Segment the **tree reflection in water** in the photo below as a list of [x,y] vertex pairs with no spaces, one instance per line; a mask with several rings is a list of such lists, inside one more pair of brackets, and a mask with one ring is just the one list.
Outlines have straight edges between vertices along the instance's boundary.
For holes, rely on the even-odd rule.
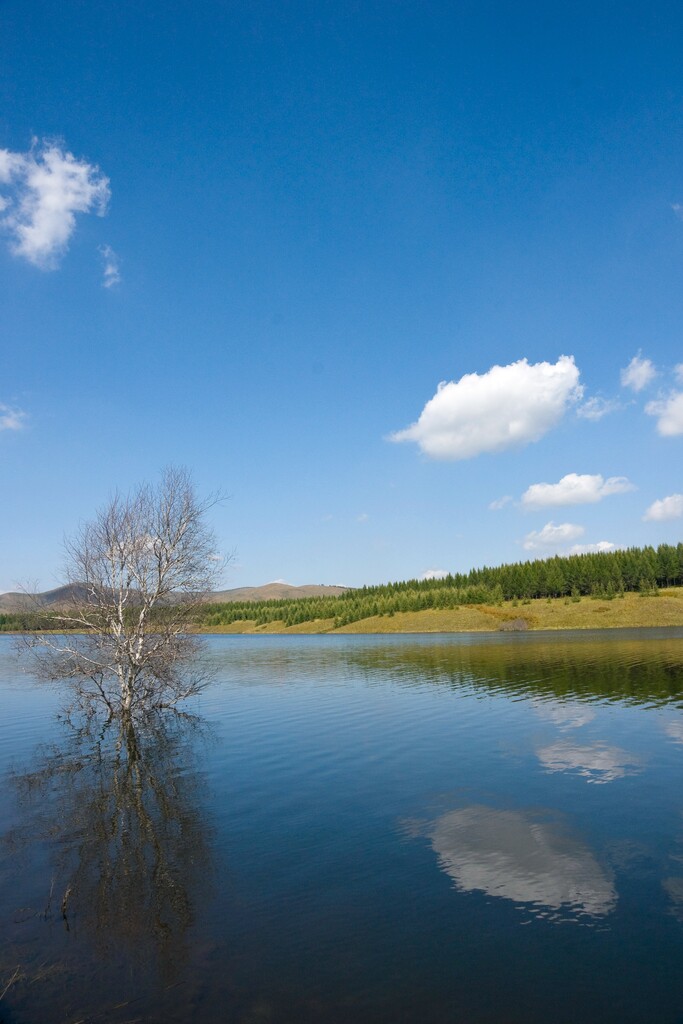
[[[52,880],[42,878],[50,892],[46,910],[34,918],[64,923],[61,929],[52,929],[52,953],[69,975],[67,983],[73,1010],[92,999],[101,1012],[103,1004],[142,999],[175,983],[188,958],[188,931],[194,920],[193,900],[200,884],[205,893],[210,865],[210,829],[204,815],[200,791],[201,776],[195,765],[196,742],[207,733],[202,720],[178,712],[167,713],[143,722],[116,718],[105,724],[66,722],[67,738],[63,745],[41,750],[32,770],[13,776],[25,814],[25,824],[7,838],[19,856],[35,854],[38,847],[46,845]],[[38,1012],[32,993],[31,1011]]]

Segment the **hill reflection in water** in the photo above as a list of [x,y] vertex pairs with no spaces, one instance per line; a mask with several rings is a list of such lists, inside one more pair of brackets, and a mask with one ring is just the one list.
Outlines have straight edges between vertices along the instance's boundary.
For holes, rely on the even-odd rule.
[[577,713],[583,701],[612,700],[639,703],[676,703],[683,708],[683,628],[503,634],[474,634],[378,636],[287,637],[275,636],[227,638],[212,638],[213,658],[220,662],[221,647],[229,646],[231,666],[239,672],[243,684],[298,679],[338,680],[362,673],[371,683],[388,677],[393,683],[416,687],[445,684],[458,689],[493,690],[546,700],[561,698],[561,714]]

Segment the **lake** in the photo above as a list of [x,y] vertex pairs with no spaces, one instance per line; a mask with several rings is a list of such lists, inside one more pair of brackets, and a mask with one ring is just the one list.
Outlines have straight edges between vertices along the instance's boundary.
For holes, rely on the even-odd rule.
[[215,681],[189,708],[191,716],[154,722],[133,734],[59,718],[64,693],[37,684],[7,637],[0,637],[0,773],[0,992],[9,985],[0,1006],[2,1024],[195,1021],[243,1024],[404,1022],[410,1024],[683,1023],[683,629],[542,634],[423,636],[209,636],[204,657]]

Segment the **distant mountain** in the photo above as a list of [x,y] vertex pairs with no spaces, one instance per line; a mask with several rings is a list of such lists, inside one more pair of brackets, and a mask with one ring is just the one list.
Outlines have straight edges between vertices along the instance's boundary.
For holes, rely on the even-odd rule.
[[[258,587],[244,587],[215,592],[207,596],[207,602],[218,603],[294,599],[310,597],[337,596],[352,588],[337,586],[315,585],[294,586],[284,583],[271,583]],[[0,594],[0,612],[10,613],[63,606],[78,603],[87,603],[87,594],[84,586],[80,584],[72,584],[53,589],[42,593],[32,594],[17,592]]]
[[215,592],[208,598],[212,603],[296,599],[311,597],[339,596],[352,588],[338,586],[314,585],[294,586],[284,583],[275,582],[256,587],[244,587]]
[[41,608],[55,607],[76,602],[84,602],[88,599],[85,588],[81,583],[63,586],[41,593],[31,594],[19,592],[13,592],[0,594],[0,612],[8,612],[31,611]]

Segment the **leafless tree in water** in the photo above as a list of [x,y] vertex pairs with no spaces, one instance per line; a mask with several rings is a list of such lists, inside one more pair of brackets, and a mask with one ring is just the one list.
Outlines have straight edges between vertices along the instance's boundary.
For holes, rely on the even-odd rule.
[[51,630],[24,638],[36,654],[41,674],[50,679],[71,681],[80,704],[111,716],[132,716],[171,707],[200,690],[206,681],[198,668],[198,638],[188,632],[196,607],[217,584],[224,562],[216,556],[216,538],[207,523],[207,512],[222,496],[213,494],[203,501],[196,497],[189,474],[183,469],[167,468],[156,486],[146,484],[126,495],[117,494],[66,543],[66,578],[71,594],[68,607],[61,607],[49,616]]

